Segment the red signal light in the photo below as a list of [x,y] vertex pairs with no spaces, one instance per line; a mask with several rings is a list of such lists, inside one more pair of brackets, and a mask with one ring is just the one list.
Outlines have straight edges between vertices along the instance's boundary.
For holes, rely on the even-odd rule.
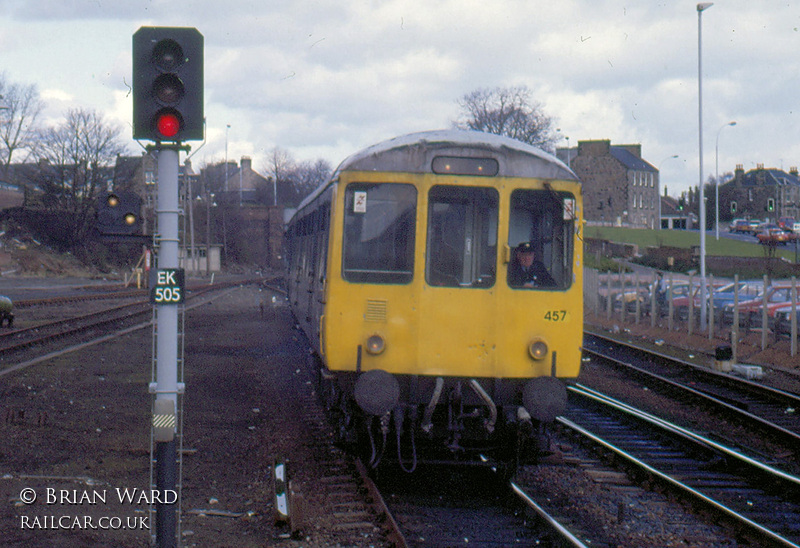
[[166,138],[170,138],[174,137],[178,134],[181,125],[179,117],[174,113],[170,112],[166,112],[158,115],[156,123],[156,129],[160,135]]

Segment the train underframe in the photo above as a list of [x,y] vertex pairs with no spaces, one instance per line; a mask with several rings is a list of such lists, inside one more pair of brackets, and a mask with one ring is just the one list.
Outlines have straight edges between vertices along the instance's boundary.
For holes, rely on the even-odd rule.
[[506,474],[513,474],[518,465],[533,462],[553,452],[547,426],[566,408],[566,388],[561,380],[551,377],[528,379],[473,379],[461,377],[437,377],[414,375],[393,375],[380,370],[364,372],[330,372],[317,357],[312,357],[312,366],[317,378],[319,394],[334,429],[337,443],[355,452],[373,469],[384,463],[394,463],[410,473],[421,463],[457,464],[494,467]]

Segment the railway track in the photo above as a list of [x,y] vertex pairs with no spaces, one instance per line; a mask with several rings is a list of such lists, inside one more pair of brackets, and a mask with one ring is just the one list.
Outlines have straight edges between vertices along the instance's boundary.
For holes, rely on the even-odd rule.
[[705,437],[638,410],[629,405],[580,386],[570,387],[570,404],[568,412],[557,420],[562,428],[569,431],[582,444],[590,444],[598,451],[618,462],[623,462],[628,475],[638,478],[638,482],[656,483],[695,505],[702,505],[714,520],[722,520],[739,535],[760,546],[798,546],[800,539],[800,478],[779,470]]
[[[6,375],[75,347],[103,340],[125,330],[147,327],[153,323],[153,308],[144,291],[137,290],[86,295],[67,296],[44,299],[18,301],[15,306],[25,309],[51,307],[75,303],[98,302],[107,300],[136,299],[131,302],[57,319],[53,319],[14,329],[0,331],[0,376]],[[197,287],[187,293],[187,309],[196,306],[201,297],[208,292],[224,289],[246,283],[263,282],[259,280],[225,282]],[[51,311],[51,316],[59,315]]]
[[152,308],[147,300],[140,300],[134,302],[64,319],[54,320],[35,324],[31,326],[0,332],[0,359],[4,362],[15,357],[20,352],[35,346],[40,347],[61,339],[73,338],[92,329],[105,329],[111,325],[120,323],[150,312]]
[[412,476],[400,471],[384,471],[376,482],[380,500],[384,503],[383,512],[398,532],[393,538],[403,539],[394,546],[455,546],[459,545],[478,546],[565,546],[582,547],[586,545],[556,518],[535,501],[521,485],[502,481],[501,476],[486,469],[460,469],[434,466],[419,468]]
[[739,377],[716,371],[667,356],[592,334],[586,334],[583,353],[595,362],[614,367],[645,381],[649,387],[660,389],[679,399],[722,411],[733,420],[745,424],[793,451],[800,440],[800,396]]

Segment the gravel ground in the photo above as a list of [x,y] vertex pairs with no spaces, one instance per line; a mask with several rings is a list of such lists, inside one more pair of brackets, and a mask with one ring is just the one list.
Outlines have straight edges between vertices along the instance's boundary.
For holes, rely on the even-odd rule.
[[[301,370],[306,354],[305,342],[293,328],[287,307],[272,304],[271,294],[250,286],[232,291],[186,313],[182,537],[184,546],[217,547],[374,545],[370,540],[355,545],[335,533],[323,494],[313,484],[324,472],[316,468],[322,450],[329,450],[323,425],[304,409],[313,398]],[[0,380],[3,420],[0,424],[0,493],[5,501],[0,516],[4,546],[150,546],[148,503],[140,497],[150,489],[149,438],[151,399],[146,387],[151,378],[152,331],[148,328],[45,362]],[[299,540],[280,537],[283,530],[275,524],[272,501],[272,465],[277,457],[287,461],[296,489],[304,493],[307,533]],[[136,500],[118,502],[118,491],[137,492]],[[33,493],[37,501],[26,504]]]

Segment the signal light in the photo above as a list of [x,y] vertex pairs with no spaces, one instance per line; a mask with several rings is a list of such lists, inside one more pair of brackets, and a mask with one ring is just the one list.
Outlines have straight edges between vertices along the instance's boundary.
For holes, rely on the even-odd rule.
[[97,211],[97,231],[104,236],[131,236],[141,234],[142,229],[141,216],[141,198],[132,192],[123,191],[115,193],[108,193],[99,200]]
[[164,137],[170,139],[175,137],[181,129],[181,121],[178,115],[169,111],[165,111],[157,114],[156,123],[156,128],[159,134]]
[[195,28],[175,27],[141,27],[133,36],[133,139],[174,142],[203,139],[204,127],[203,83],[203,36]]

